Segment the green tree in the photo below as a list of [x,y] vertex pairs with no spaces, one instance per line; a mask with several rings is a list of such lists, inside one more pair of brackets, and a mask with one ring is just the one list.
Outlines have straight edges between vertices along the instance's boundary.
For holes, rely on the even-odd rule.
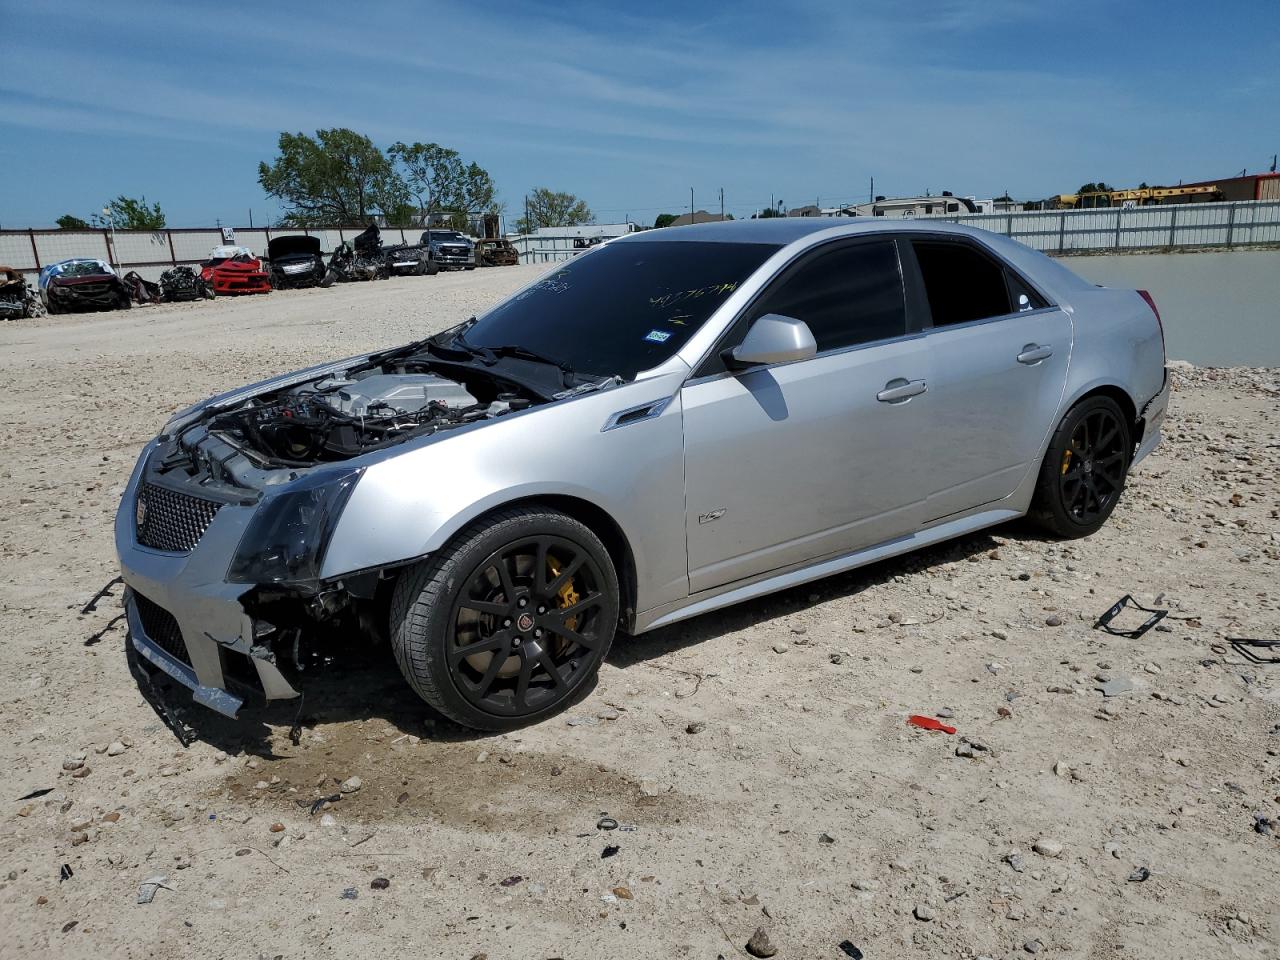
[[480,215],[498,212],[500,206],[495,199],[496,187],[489,173],[473,161],[465,168],[461,188],[461,209],[468,214]]
[[347,128],[318,129],[314,138],[302,133],[281,133],[278,140],[279,155],[271,163],[259,162],[258,180],[266,193],[280,200],[289,207],[288,220],[296,225],[364,224],[375,212],[392,210],[409,201],[409,191],[389,159],[367,137]]
[[1106,192],[1112,192],[1115,188],[1103,182],[1094,183],[1090,182],[1080,186],[1076,192],[1078,194]]
[[387,155],[410,195],[418,201],[419,211],[424,223],[429,215],[439,210],[461,206],[466,172],[458,152],[435,143],[414,143],[410,145],[397,141],[388,148]]
[[57,226],[63,230],[85,230],[90,229],[90,225],[87,221],[70,214],[65,214],[56,220]]
[[108,216],[94,216],[94,221],[100,225],[113,224],[117,230],[160,230],[166,226],[166,218],[158,202],[148,205],[144,196],[137,199],[121,195],[107,203]]
[[558,227],[579,225],[592,222],[593,216],[586,202],[567,192],[557,192],[544,187],[537,187],[527,197],[528,218],[520,218],[516,228],[522,233],[529,233],[541,227]]
[[396,204],[382,212],[388,226],[393,227],[414,227],[418,213],[417,207],[411,203],[406,202]]
[[677,215],[666,213],[661,213],[655,219],[654,224],[654,228],[664,228],[670,226],[673,221],[677,219]]

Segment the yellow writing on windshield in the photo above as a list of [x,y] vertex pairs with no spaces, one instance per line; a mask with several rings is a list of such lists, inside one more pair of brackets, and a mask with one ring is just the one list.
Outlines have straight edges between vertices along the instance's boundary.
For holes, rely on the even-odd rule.
[[659,297],[650,297],[649,302],[652,307],[666,307],[704,297],[721,297],[733,292],[738,287],[738,281],[733,282],[709,284],[698,288],[675,291]]

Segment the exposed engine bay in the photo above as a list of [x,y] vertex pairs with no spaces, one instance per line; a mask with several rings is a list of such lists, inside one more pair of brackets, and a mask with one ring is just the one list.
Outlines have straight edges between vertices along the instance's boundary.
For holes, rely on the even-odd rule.
[[431,372],[416,372],[402,364],[384,364],[312,381],[277,393],[258,396],[237,409],[217,413],[207,424],[210,435],[222,436],[263,461],[263,466],[304,466],[347,459],[386,446],[526,408],[535,401],[535,396],[484,374],[460,367],[454,379]]

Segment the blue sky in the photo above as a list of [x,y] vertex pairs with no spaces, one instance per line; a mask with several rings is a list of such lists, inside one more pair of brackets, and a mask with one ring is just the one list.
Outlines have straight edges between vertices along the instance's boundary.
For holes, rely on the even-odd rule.
[[687,210],[691,186],[698,206],[714,209],[723,186],[728,210],[741,217],[777,197],[788,205],[866,199],[873,176],[877,193],[900,196],[947,189],[963,195],[1042,197],[1100,178],[1116,185],[1194,180],[1265,168],[1280,145],[1280,48],[1273,0],[1022,2],[1018,0],[913,0],[695,3],[507,2],[188,3],[61,0],[51,6],[0,0],[0,227],[45,226],[67,211],[84,217],[120,192],[160,201],[174,227],[255,221],[283,212],[256,183],[256,162],[273,157],[277,133],[349,125],[384,145],[397,140],[440,141],[490,170],[514,218],[528,189],[544,185],[584,196],[602,222]]

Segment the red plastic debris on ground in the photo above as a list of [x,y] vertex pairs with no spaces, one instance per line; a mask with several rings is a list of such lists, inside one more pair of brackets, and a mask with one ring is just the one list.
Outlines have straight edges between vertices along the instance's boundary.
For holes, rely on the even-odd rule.
[[909,715],[907,718],[907,723],[921,728],[926,730],[939,731],[949,734],[956,734],[956,728],[951,726],[946,725],[934,718],[920,715]]

